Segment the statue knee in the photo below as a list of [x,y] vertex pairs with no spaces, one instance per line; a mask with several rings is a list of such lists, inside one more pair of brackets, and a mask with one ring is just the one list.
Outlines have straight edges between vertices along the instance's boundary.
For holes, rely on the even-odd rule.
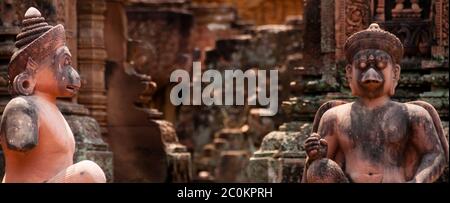
[[94,183],[104,183],[106,182],[106,178],[104,173],[102,169],[94,162],[87,160],[83,160],[85,161],[81,161],[76,164],[78,169],[78,171],[77,171],[83,182]]
[[330,159],[324,158],[322,158],[311,163],[307,171],[306,178],[307,182],[310,183],[347,183],[349,182],[343,171],[339,165],[337,163]]

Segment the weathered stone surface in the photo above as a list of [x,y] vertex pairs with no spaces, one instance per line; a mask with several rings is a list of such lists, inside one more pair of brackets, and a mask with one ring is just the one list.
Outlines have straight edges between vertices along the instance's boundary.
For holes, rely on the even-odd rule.
[[155,7],[145,4],[132,4],[126,8],[128,35],[132,40],[139,40],[143,48],[140,53],[141,59],[144,60],[141,67],[136,67],[138,72],[152,76],[153,81],[157,83],[160,89],[168,85],[170,74],[176,69],[190,69],[192,65],[192,50],[188,43],[192,26],[193,20],[192,14],[187,10],[182,8],[170,9],[161,5],[161,8]]
[[254,153],[250,160],[248,168],[249,180],[252,182],[274,182],[299,183],[301,180],[302,173],[306,156],[302,144],[311,131],[311,124],[303,122],[292,122],[290,123],[286,123],[281,126],[278,131],[273,131],[265,136],[259,150]]
[[176,153],[168,153],[168,176],[166,180],[168,182],[178,183],[182,183],[191,182],[192,180],[192,169],[191,154],[187,152],[180,152]]
[[247,1],[223,0],[193,0],[193,3],[201,5],[214,4],[224,5],[228,6],[232,6],[236,8],[238,14],[242,21],[250,22],[250,23],[258,25],[271,24],[280,24],[284,23],[286,19],[290,16],[303,14],[304,4],[304,0],[279,0]]
[[247,175],[245,169],[247,166],[249,158],[249,152],[245,150],[225,150],[221,152],[216,168],[214,175],[217,182],[247,182]]
[[[206,57],[210,67],[218,68],[261,66],[279,66],[280,77],[283,87],[280,94],[284,101],[283,105],[285,120],[311,121],[318,106],[329,99],[338,98],[349,98],[348,86],[343,73],[344,65],[339,64],[339,51],[347,36],[351,33],[367,26],[369,21],[378,20],[382,22],[390,20],[388,4],[384,5],[384,1],[377,1],[379,5],[372,5],[366,1],[347,0],[331,1],[293,1],[258,1],[253,3],[227,0],[127,0],[128,5],[135,5],[136,10],[129,10],[129,16],[136,16],[145,9],[151,10],[151,22],[142,25],[150,30],[144,29],[141,39],[147,39],[163,57],[156,56],[154,52],[148,50],[148,56],[152,59],[148,71],[158,83],[159,89],[155,96],[157,107],[166,112],[166,118],[177,124],[180,140],[189,150],[202,151],[202,146],[209,143],[203,150],[200,160],[205,163],[198,166],[199,170],[212,171],[219,160],[220,152],[229,147],[225,139],[219,137],[214,141],[213,134],[223,128],[220,109],[201,108],[192,108],[194,116],[185,118],[194,122],[178,125],[176,109],[167,104],[167,77],[173,68],[190,69],[182,64],[189,62],[185,56],[190,54],[192,48],[199,48],[202,53],[211,50],[207,57],[200,53],[203,63]],[[101,46],[100,33],[93,35],[101,28],[86,18],[88,13],[99,17],[105,15],[105,3],[109,5],[112,1],[97,1],[78,10],[74,0],[54,1],[45,0],[38,6],[49,7],[42,11],[52,23],[64,23],[67,31],[69,48],[74,56],[81,56],[86,75],[89,91],[84,91],[85,95],[102,95],[107,90],[107,116],[109,124],[107,128],[117,134],[104,137],[117,156],[127,157],[114,162],[115,166],[121,167],[127,163],[138,166],[142,169],[131,172],[124,169],[118,174],[133,173],[138,174],[132,181],[138,181],[142,174],[154,174],[141,179],[145,181],[164,181],[157,177],[165,177],[166,168],[143,166],[153,159],[156,163],[165,162],[165,153],[161,142],[154,142],[161,137],[148,138],[140,131],[155,134],[146,128],[141,128],[147,121],[144,115],[138,117],[132,104],[143,87],[138,81],[117,75],[117,70],[123,71],[123,65],[126,51],[114,42],[127,40],[113,37],[123,32],[117,31],[118,21],[105,19],[105,28],[103,32],[112,35],[104,36],[103,41],[111,42]],[[448,0],[435,0],[431,6],[420,5],[428,19],[426,9],[433,7],[429,23],[411,26],[415,23],[404,19],[397,19],[400,24],[408,24],[403,27],[385,24],[393,30],[407,30],[412,33],[408,41],[412,43],[411,56],[402,63],[402,76],[394,99],[402,102],[420,99],[432,103],[444,122],[448,122],[448,71],[441,62],[448,60]],[[22,13],[30,5],[37,6],[36,1],[28,0],[13,1],[3,0],[2,5],[0,33],[0,109],[9,99],[6,75],[2,75],[10,58],[9,51],[15,36],[14,29],[18,22],[14,13]],[[264,26],[257,28],[248,20],[252,20],[257,25],[264,25],[270,22],[283,23],[287,15],[304,15],[306,30],[292,35],[287,27],[296,26],[295,19],[280,26]],[[105,116],[103,96],[86,96],[80,100],[92,102],[89,107],[98,119]],[[195,36],[187,40],[187,28],[182,26],[187,24],[186,16],[193,18],[194,26],[189,36]],[[109,48],[106,56],[104,51],[86,51],[86,44]],[[104,85],[92,82],[105,73],[114,77],[106,77]],[[106,58],[109,69],[100,71],[105,65],[91,65]],[[77,27],[89,27],[91,34],[78,33]],[[119,16],[115,9],[107,6],[106,13]],[[77,13],[83,24],[77,25],[77,18],[69,19]],[[176,16],[173,26],[163,22]],[[142,162],[130,158],[133,156],[144,157]],[[78,42],[82,44],[80,54],[77,53]],[[140,148],[138,144],[152,142]],[[287,77],[283,78],[281,74],[284,69]],[[6,3],[15,5],[6,9]],[[420,1],[421,5],[430,3],[425,1]],[[125,83],[129,89],[121,88]],[[252,132],[249,124],[248,136]],[[117,4],[122,4],[122,1],[113,1]],[[130,8],[123,4],[118,7]],[[159,59],[166,61],[156,64]],[[127,148],[121,144],[131,144]],[[245,34],[238,37],[232,37],[238,34]],[[91,63],[90,58],[97,60]],[[142,123],[134,122],[142,119]],[[420,41],[421,45],[413,44]],[[70,29],[67,25],[76,27]],[[286,99],[292,96],[296,98]]]
[[164,120],[155,120],[153,121],[158,125],[159,131],[164,148],[167,155],[167,176],[166,181],[171,182],[190,182],[192,179],[192,173],[191,154],[187,151],[186,146],[180,144],[174,128],[172,123]]
[[[255,28],[254,35],[242,35],[227,39],[220,40],[216,42],[216,49],[212,50],[207,53],[207,65],[212,68],[239,67],[246,68],[257,67],[263,69],[268,69],[278,67],[282,65],[289,53],[293,53],[301,49],[303,45],[301,38],[302,38],[302,33],[301,29],[294,26],[286,25],[269,25],[265,26],[260,26]],[[220,64],[219,59],[223,59]]]

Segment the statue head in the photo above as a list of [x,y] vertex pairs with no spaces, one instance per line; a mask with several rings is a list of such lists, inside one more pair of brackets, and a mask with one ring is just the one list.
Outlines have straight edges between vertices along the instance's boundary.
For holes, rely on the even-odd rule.
[[17,48],[14,52],[8,67],[8,71],[10,90],[13,95],[30,95],[36,92],[41,92],[56,97],[70,97],[74,95],[80,87],[80,78],[78,74],[71,64],[71,54],[67,46],[65,45],[66,39],[64,27],[61,25],[52,26],[47,24],[41,14],[36,8],[30,7],[26,12],[22,24],[23,27],[17,36],[15,45]]
[[389,32],[382,30],[378,24],[374,23],[369,26],[369,28],[355,33],[348,38],[344,46],[346,57],[348,64],[346,67],[346,76],[353,95],[356,96],[370,98],[377,98],[385,95],[390,96],[394,95],[397,84],[400,77],[400,66],[399,64],[403,55],[403,46],[401,42],[396,36]]

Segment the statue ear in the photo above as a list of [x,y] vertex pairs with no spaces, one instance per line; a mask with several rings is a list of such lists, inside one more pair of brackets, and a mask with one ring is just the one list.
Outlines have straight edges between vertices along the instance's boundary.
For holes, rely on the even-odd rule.
[[400,73],[401,69],[399,64],[395,64],[393,67],[393,79],[392,77],[393,81],[394,79],[393,84],[390,90],[389,95],[392,96],[395,94],[395,89],[398,84],[399,78],[400,80]]
[[347,79],[347,80],[349,83],[352,79],[352,67],[349,63],[345,68],[346,73],[345,75]]
[[34,74],[37,68],[37,64],[30,56],[29,58],[26,67],[25,71],[24,71],[15,77],[13,83],[13,89],[16,94],[24,95],[26,96],[30,95],[34,92],[34,88],[36,83],[34,76]]
[[396,81],[398,81],[400,78],[400,73],[401,69],[399,64],[395,64],[393,68],[394,78],[392,78]]
[[358,92],[356,89],[356,87],[354,87],[352,83],[353,79],[352,72],[353,72],[352,65],[348,64],[345,68],[346,72],[346,77],[348,85],[351,91],[352,95],[357,96]]

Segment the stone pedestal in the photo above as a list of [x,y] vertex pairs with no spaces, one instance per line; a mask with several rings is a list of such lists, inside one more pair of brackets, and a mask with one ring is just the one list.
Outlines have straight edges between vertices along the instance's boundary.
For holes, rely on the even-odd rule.
[[257,151],[254,154],[250,159],[249,165],[247,169],[249,176],[249,181],[259,183],[297,183],[301,182],[306,154],[304,151],[302,144],[311,131],[311,123],[292,122],[290,123],[286,123],[281,126],[278,131],[274,131],[265,136],[261,145],[261,148]]

